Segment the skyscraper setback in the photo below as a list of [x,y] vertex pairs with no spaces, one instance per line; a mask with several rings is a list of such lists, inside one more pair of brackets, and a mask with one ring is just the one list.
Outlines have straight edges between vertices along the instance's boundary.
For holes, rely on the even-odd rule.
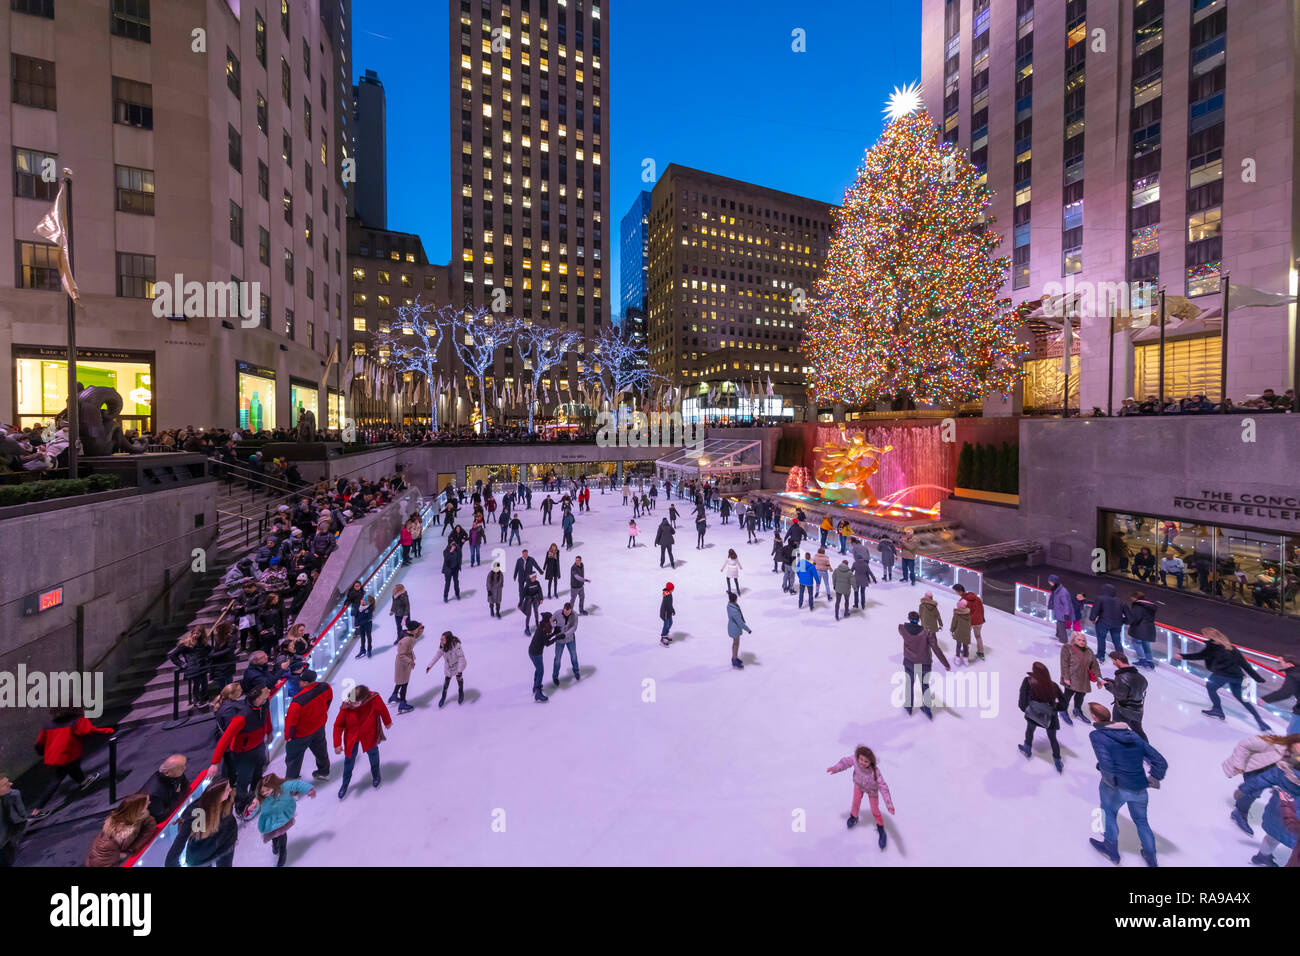
[[[608,149],[606,131],[608,25],[603,4],[589,0],[453,0],[449,6],[451,62],[452,280],[454,303],[468,309],[506,305],[498,314],[593,336],[610,320],[605,220],[608,191]],[[488,374],[496,385],[512,385],[524,377],[524,368],[507,346]],[[578,355],[555,374],[560,388],[576,387]]]

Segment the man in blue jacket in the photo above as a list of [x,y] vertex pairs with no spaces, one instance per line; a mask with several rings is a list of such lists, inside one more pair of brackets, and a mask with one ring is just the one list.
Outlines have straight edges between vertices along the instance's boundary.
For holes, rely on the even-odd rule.
[[1062,583],[1057,575],[1051,574],[1047,580],[1051,588],[1048,599],[1049,609],[1056,624],[1056,636],[1059,643],[1064,644],[1069,640],[1069,633],[1072,629],[1072,623],[1075,619],[1074,603],[1068,588]]
[[811,612],[813,609],[813,602],[816,591],[818,580],[817,570],[811,559],[811,554],[806,551],[804,557],[797,562],[795,570],[799,583],[799,607],[802,609],[805,590],[808,595],[808,605]]
[[[1105,822],[1103,840],[1090,838],[1091,845],[1114,863],[1119,863],[1118,838],[1118,813],[1121,806],[1127,804],[1131,818],[1138,831],[1142,856],[1148,866],[1157,867],[1155,839],[1147,819],[1148,787],[1158,788],[1168,769],[1167,761],[1159,752],[1122,721],[1112,721],[1110,711],[1099,703],[1090,703],[1089,708],[1095,727],[1089,738],[1098,760],[1097,767],[1100,773],[1099,795]],[[1151,767],[1149,777],[1146,768],[1147,764]]]

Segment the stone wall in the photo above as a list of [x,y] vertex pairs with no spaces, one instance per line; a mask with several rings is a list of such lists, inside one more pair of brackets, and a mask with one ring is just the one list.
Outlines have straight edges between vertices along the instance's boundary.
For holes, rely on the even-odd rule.
[[[172,572],[171,608],[182,606],[192,586],[193,548],[209,548],[216,533],[215,482],[204,482],[149,494],[133,493],[108,502],[70,503],[65,507],[0,520],[0,672],[12,676],[22,664],[29,672],[102,671],[105,691],[149,634],[149,626],[125,634],[163,590],[164,570]],[[31,742],[48,713],[41,709],[0,707],[0,772],[15,774],[33,763]],[[63,605],[41,613],[23,616],[24,596],[63,586]],[[147,614],[153,626],[162,621],[163,605],[159,602]],[[77,608],[82,608],[83,633],[80,651],[77,642]]]

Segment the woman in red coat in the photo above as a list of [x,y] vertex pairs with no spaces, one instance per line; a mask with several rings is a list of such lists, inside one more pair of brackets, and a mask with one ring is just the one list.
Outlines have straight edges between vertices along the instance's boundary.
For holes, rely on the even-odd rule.
[[366,753],[369,760],[373,787],[377,787],[381,784],[378,744],[385,739],[384,728],[392,726],[391,716],[381,696],[363,685],[357,685],[348,699],[342,703],[333,726],[333,743],[336,754],[346,754],[342,781],[338,796],[342,800],[347,793],[356,758],[358,748]]

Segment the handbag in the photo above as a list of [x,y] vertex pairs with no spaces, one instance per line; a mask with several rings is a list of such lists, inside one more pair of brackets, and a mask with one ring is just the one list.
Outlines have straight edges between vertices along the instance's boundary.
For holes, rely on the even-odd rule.
[[240,630],[248,629],[253,627],[255,623],[255,619],[253,615],[249,614],[240,616],[238,626]]
[[1026,718],[1041,727],[1047,728],[1053,720],[1055,709],[1051,703],[1031,699],[1025,712]]

